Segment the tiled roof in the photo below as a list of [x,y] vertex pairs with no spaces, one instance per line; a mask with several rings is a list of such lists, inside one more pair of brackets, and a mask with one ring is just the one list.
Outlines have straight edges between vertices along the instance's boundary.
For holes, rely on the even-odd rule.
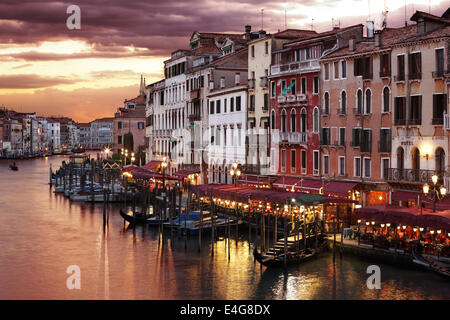
[[114,118],[142,118],[144,121],[146,114],[145,108],[137,108],[135,109],[120,109],[120,115],[119,115]]
[[345,47],[328,55],[325,59],[350,55],[368,53],[379,50],[388,49],[394,46],[411,43],[419,41],[423,41],[441,38],[444,37],[450,37],[450,25],[433,31],[420,34],[417,33],[417,25],[411,25],[399,28],[386,28],[380,33],[381,41],[381,46],[377,48],[374,38],[370,40],[366,38],[362,41],[358,43],[355,43],[355,51],[350,51],[348,47]]
[[357,25],[353,25],[348,27],[340,28],[335,28],[332,30],[324,32],[308,35],[299,38],[292,41],[287,42],[286,45],[287,45],[301,41],[312,40],[318,38],[322,38],[322,37],[334,35],[340,32],[344,32],[345,31],[359,26],[363,27],[362,23]]
[[140,95],[132,99],[126,100],[125,99],[125,103],[128,102],[133,102],[137,104],[145,104],[146,96],[144,95]]
[[409,20],[418,22],[417,21],[422,18],[422,19],[427,20],[431,20],[439,23],[448,24],[450,25],[450,20],[447,19],[443,17],[439,17],[422,11],[416,11],[414,15]]
[[110,117],[104,117],[106,118],[101,118],[93,120],[92,122],[111,122],[115,119]]

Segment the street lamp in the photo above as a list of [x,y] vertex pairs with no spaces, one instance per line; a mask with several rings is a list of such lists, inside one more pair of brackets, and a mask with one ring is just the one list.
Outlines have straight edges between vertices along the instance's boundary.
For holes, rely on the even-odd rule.
[[109,149],[111,148],[107,147],[104,149],[104,153],[106,154],[106,159],[110,158],[109,157],[109,154],[111,150]]
[[236,188],[237,185],[237,181],[241,174],[241,171],[239,167],[238,163],[235,162],[232,164],[232,168],[230,170],[230,174],[232,178],[233,181],[234,179],[234,184]]
[[135,155],[133,151],[131,154],[131,164],[133,164],[135,160]]
[[431,178],[432,182],[431,186],[426,183],[423,186],[423,193],[426,195],[430,194],[433,198],[433,212],[437,211],[436,210],[436,199],[440,200],[444,198],[447,192],[447,191],[446,187],[442,185],[438,185],[438,175],[434,174]]
[[166,157],[164,157],[162,162],[161,165],[161,170],[163,174],[163,190],[165,187],[165,169],[168,165]]

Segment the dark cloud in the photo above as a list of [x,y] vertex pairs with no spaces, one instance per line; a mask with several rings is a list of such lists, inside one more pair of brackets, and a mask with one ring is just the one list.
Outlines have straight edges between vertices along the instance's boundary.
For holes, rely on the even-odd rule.
[[0,89],[26,89],[45,88],[57,85],[66,84],[71,84],[77,82],[75,78],[68,79],[60,77],[42,77],[37,75],[29,74],[16,74],[12,75],[0,75]]

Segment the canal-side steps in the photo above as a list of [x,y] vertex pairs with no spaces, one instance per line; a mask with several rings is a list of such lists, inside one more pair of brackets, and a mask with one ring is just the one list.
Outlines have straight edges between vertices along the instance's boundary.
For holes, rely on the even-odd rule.
[[[284,239],[279,239],[266,253],[264,257],[274,257],[285,253],[284,248],[285,239],[283,238]],[[294,249],[298,245],[298,241],[291,240],[290,241],[288,237],[287,244],[287,250],[290,251],[290,249]]]

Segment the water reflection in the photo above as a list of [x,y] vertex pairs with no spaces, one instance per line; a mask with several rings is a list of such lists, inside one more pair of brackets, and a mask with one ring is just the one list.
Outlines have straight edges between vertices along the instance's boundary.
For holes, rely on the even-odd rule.
[[[331,253],[298,267],[290,267],[287,271],[262,268],[253,258],[252,249],[248,242],[248,227],[240,227],[238,233],[232,228],[230,241],[221,236],[212,248],[210,233],[202,236],[202,251],[198,252],[198,237],[192,237],[186,241],[175,232],[170,240],[170,231],[160,240],[158,230],[140,227],[126,229],[115,204],[108,207],[109,219],[103,221],[103,204],[77,203],[51,191],[48,184],[50,164],[55,170],[65,157],[58,156],[26,161],[17,161],[19,172],[8,171],[8,161],[0,161],[0,273],[7,276],[0,277],[0,299],[7,299],[437,299],[450,298],[450,289],[446,280],[436,275],[412,270],[403,270],[380,264],[382,275],[382,290],[367,290],[367,266],[375,263],[346,256],[340,259],[338,254],[334,265]],[[81,267],[81,290],[68,290],[65,285],[67,277],[66,268],[74,264]],[[252,244],[256,236],[252,233]]]

